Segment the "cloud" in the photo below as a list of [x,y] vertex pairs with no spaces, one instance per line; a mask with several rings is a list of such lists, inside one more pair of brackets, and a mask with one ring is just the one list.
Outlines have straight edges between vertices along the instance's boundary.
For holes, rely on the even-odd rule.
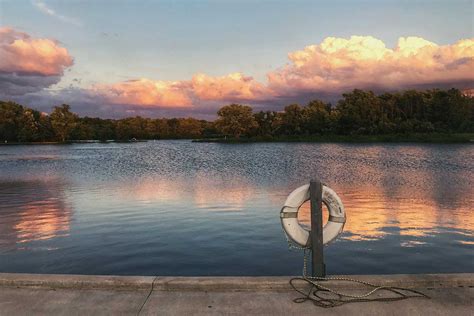
[[275,94],[283,97],[296,96],[306,93],[321,94],[338,94],[357,88],[391,91],[401,89],[422,87],[426,88],[435,87],[454,87],[465,88],[474,86],[474,39],[461,40],[452,45],[439,46],[420,37],[401,37],[394,49],[387,48],[382,41],[370,36],[353,36],[348,39],[329,37],[319,44],[306,47],[302,50],[289,53],[290,64],[268,74],[268,86]]
[[290,102],[298,102],[308,97],[329,99],[356,88],[369,89],[377,91],[391,91],[412,88],[435,88],[456,87],[464,89],[474,87],[474,40],[470,39],[462,40],[452,45],[439,46],[434,43],[418,37],[401,37],[396,47],[392,49],[386,47],[385,42],[370,36],[353,36],[348,39],[331,37],[324,39],[320,44],[308,46],[301,50],[288,53],[289,64],[267,74],[268,82],[261,83],[241,73],[233,73],[222,76],[211,76],[204,74],[196,74],[188,81],[180,81],[172,82],[143,79],[102,86],[96,92],[107,97],[112,103],[165,107],[201,106],[212,104],[219,106],[227,102],[241,102],[255,104],[264,102],[274,104],[286,100]]
[[248,101],[252,102],[267,97],[266,88],[251,77],[245,76],[240,73],[233,73],[225,76],[217,77],[213,77],[202,73],[194,75],[190,81],[168,81],[144,79],[131,80],[110,84],[98,84],[89,89],[89,93],[93,95],[99,96],[109,103],[127,105],[134,105],[144,107],[187,107],[220,101],[225,102],[243,102]]
[[82,24],[79,20],[59,14],[54,10],[48,7],[43,1],[35,0],[31,2],[38,10],[45,14],[56,18],[63,22],[71,24],[78,26],[82,26]]
[[252,77],[246,76],[240,73],[234,73],[220,77],[212,77],[205,74],[197,74],[192,77],[192,89],[197,98],[204,100],[227,101],[253,101],[268,97],[267,96],[267,91],[263,84],[256,82]]
[[66,48],[60,47],[57,41],[49,39],[39,39],[31,38],[28,34],[4,27],[0,29],[0,50],[2,58],[0,60],[0,71],[7,73],[16,73],[20,75],[30,74],[48,76],[58,76],[62,75],[65,68],[73,65],[73,60]]
[[39,91],[59,82],[60,76],[19,75],[15,73],[0,73],[0,97],[8,98],[12,96],[22,95]]
[[187,106],[140,105],[136,102],[128,104],[124,103],[122,98],[121,103],[113,103],[104,93],[88,89],[73,87],[70,87],[59,90],[46,90],[15,96],[13,100],[23,105],[32,106],[36,109],[43,112],[50,112],[54,105],[66,103],[72,106],[73,111],[83,116],[110,118],[120,118],[138,115],[145,117],[193,117],[212,120],[215,116],[215,109],[222,103],[216,104],[198,104]]
[[122,104],[144,106],[181,107],[187,107],[191,106],[192,102],[188,94],[188,84],[180,81],[155,81],[147,79],[141,79],[137,80],[132,80],[111,84],[99,84],[90,89],[90,93],[104,98],[108,102],[114,104]]
[[0,29],[0,95],[6,97],[13,95],[19,95],[39,91],[52,85],[58,82],[62,76],[66,68],[72,66],[73,60],[66,48],[59,46],[58,42],[50,39],[32,38],[28,34],[4,27]]
[[[130,115],[131,111],[139,115],[189,116],[208,117],[224,104],[234,102],[250,104],[259,109],[276,109],[290,102],[306,102],[313,98],[334,101],[343,93],[357,88],[373,90],[377,92],[416,88],[445,88],[454,87],[462,89],[474,88],[474,39],[464,39],[450,45],[439,45],[419,37],[401,37],[394,48],[388,48],[383,41],[370,36],[353,36],[348,39],[329,37],[319,43],[288,54],[289,64],[268,73],[266,82],[259,82],[253,78],[238,72],[220,76],[212,76],[202,73],[196,74],[187,80],[172,81],[143,78],[106,84],[100,83],[87,88],[76,88],[57,91],[41,90],[59,81],[65,69],[72,65],[72,59],[65,48],[60,47],[57,42],[47,39],[33,39],[26,34],[7,29],[0,29],[0,52],[7,57],[0,60],[0,89],[14,95],[30,94],[15,99],[46,106],[46,99],[50,105],[62,102],[71,103],[79,113],[118,117]],[[76,103],[84,110],[76,109]]]

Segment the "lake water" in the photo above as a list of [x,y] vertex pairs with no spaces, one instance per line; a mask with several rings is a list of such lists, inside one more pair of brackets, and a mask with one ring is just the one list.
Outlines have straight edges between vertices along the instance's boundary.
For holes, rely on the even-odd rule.
[[83,144],[47,146],[0,146],[0,272],[142,275],[296,275],[301,273],[302,253],[289,250],[280,223],[279,212],[287,196],[292,190],[317,176],[338,193],[346,207],[347,221],[344,232],[337,241],[324,248],[328,274],[350,274],[474,272],[474,145],[271,143],[237,144],[193,143],[189,141],[153,141],[145,143],[110,144]]

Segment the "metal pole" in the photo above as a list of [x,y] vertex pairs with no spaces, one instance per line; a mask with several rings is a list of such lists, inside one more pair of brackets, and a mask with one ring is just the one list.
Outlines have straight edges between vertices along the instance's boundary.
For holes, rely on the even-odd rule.
[[322,185],[320,181],[316,179],[310,181],[310,194],[311,216],[311,236],[312,258],[312,277],[325,277],[326,273],[325,268],[323,252],[323,243],[322,202]]

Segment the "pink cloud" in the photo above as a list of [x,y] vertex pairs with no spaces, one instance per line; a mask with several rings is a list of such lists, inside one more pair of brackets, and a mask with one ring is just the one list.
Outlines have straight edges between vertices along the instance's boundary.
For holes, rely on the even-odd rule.
[[144,79],[104,86],[99,89],[101,94],[105,94],[112,103],[131,104],[151,106],[179,107],[214,102],[245,102],[250,103],[265,100],[270,102],[279,98],[295,98],[309,93],[315,96],[322,95],[337,95],[355,88],[382,90],[392,90],[421,87],[437,87],[452,86],[462,88],[474,86],[474,39],[461,40],[454,44],[442,46],[418,37],[401,37],[396,47],[392,49],[386,47],[385,42],[370,36],[353,36],[348,39],[331,37],[324,39],[320,44],[307,46],[302,50],[289,53],[290,64],[267,74],[268,82],[263,84],[239,72],[215,77],[204,74],[195,74],[190,81],[167,82]]
[[167,81],[144,79],[133,80],[109,84],[100,84],[96,85],[89,90],[89,93],[105,98],[105,101],[114,104],[135,105],[149,107],[153,106],[162,107],[189,107],[207,101],[253,101],[258,100],[266,95],[264,86],[256,81],[251,77],[247,77],[240,73],[233,73],[228,75],[220,77],[214,77],[203,74],[194,75],[190,81]]
[[[389,91],[412,88],[435,88],[456,87],[462,89],[474,88],[474,39],[464,39],[450,45],[439,45],[419,37],[401,37],[394,48],[388,48],[382,40],[369,36],[353,36],[348,39],[329,37],[319,43],[288,54],[289,64],[268,73],[266,82],[259,82],[253,78],[238,72],[220,76],[211,76],[203,73],[195,74],[192,78],[178,81],[154,80],[145,78],[106,84],[97,84],[89,88],[70,91],[56,92],[55,98],[83,95],[77,99],[86,99],[91,103],[115,106],[122,105],[150,110],[156,108],[165,111],[176,109],[189,110],[192,106],[197,112],[201,109],[215,112],[215,108],[226,103],[235,102],[254,104],[282,104],[282,102],[298,102],[307,96],[323,98],[336,96],[356,88],[370,89],[378,91]],[[0,31],[0,94],[20,95],[41,90],[59,81],[65,69],[74,63],[67,50],[51,39],[35,39],[24,33],[3,27]]]
[[41,91],[41,90],[59,82],[66,68],[72,66],[74,60],[69,54],[66,48],[60,46],[58,42],[52,39],[34,38],[25,33],[16,31],[10,28],[4,27],[0,29],[0,96],[7,97]]
[[16,31],[10,28],[0,28],[0,54],[2,57],[0,60],[0,72],[23,74],[33,74],[47,76],[53,76],[62,75],[65,68],[72,66],[73,60],[66,48],[59,46],[58,42],[50,39],[34,38],[25,33]]
[[181,81],[157,81],[146,79],[140,79],[138,80],[132,80],[111,84],[99,84],[94,86],[89,92],[101,96],[107,101],[113,104],[122,104],[144,106],[181,107],[187,107],[192,105],[188,90],[188,84]]
[[192,89],[197,98],[204,100],[224,101],[225,100],[248,101],[257,100],[262,98],[268,94],[264,85],[254,80],[252,77],[246,76],[240,73],[232,73],[225,76],[217,77],[212,77],[205,74],[196,74],[192,79]]

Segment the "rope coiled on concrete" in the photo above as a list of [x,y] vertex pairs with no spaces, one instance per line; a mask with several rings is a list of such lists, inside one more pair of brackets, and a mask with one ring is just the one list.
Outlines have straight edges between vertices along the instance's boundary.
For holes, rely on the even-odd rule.
[[[361,302],[390,301],[396,301],[416,297],[429,299],[430,297],[423,293],[422,292],[411,289],[389,286],[378,286],[371,284],[374,289],[362,295],[354,295],[345,293],[341,293],[324,286],[315,280],[303,277],[299,277],[290,279],[290,284],[295,291],[303,296],[294,299],[293,302],[298,303],[302,303],[306,301],[311,301],[317,306],[325,308],[329,308],[338,306],[349,303]],[[369,296],[380,290],[384,290],[395,294],[397,296],[391,297],[381,297],[369,298]],[[368,283],[359,280],[355,280],[344,278],[318,278],[319,281],[342,280],[351,281],[367,285]],[[295,285],[296,281],[302,281],[310,285],[309,291],[305,292],[301,290]]]
[[[325,308],[330,308],[349,303],[385,301],[385,302],[402,300],[415,297],[429,299],[429,296],[417,290],[391,286],[379,286],[365,281],[344,277],[313,277],[307,275],[307,267],[308,255],[312,250],[309,248],[296,247],[287,239],[290,249],[300,249],[304,251],[303,266],[303,270],[302,277],[291,278],[289,282],[292,288],[302,296],[294,299],[293,302],[298,303],[302,303],[310,300],[314,305]],[[357,295],[339,292],[321,284],[321,281],[347,281],[365,285],[373,288],[373,289],[361,295]],[[378,291],[387,291],[396,295],[392,297],[376,297],[368,298]],[[297,281],[301,281],[306,285],[310,285],[309,290],[305,291],[299,289],[295,284]]]

